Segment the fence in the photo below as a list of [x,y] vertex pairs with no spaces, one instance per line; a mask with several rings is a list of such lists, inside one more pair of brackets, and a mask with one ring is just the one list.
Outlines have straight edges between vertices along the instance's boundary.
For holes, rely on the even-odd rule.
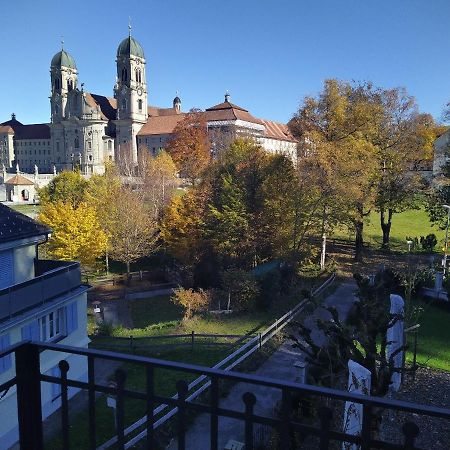
[[[217,370],[230,371],[260,348],[279,332],[301,312],[308,301],[308,299],[303,300],[292,309],[279,318],[259,335],[252,338],[242,346],[211,368]],[[192,401],[197,398],[211,386],[211,382],[206,375],[202,375],[187,385],[187,390],[185,394],[186,401]],[[160,415],[169,408],[170,403],[160,404],[160,405],[153,410],[152,415],[154,418],[160,416],[153,424],[153,429],[157,428],[173,417],[177,412],[176,406],[162,416]],[[124,436],[131,434],[144,426],[147,420],[146,415],[124,430]],[[132,438],[125,444],[125,448],[130,448],[146,437],[148,431],[148,427]],[[324,283],[312,292],[313,297],[323,292],[335,279],[334,272]],[[97,450],[104,450],[109,448],[118,442],[118,435],[99,446]],[[171,397],[174,401],[178,399],[178,393]]]
[[[248,334],[246,335],[224,334],[213,334],[199,333],[193,332],[186,334],[174,334],[138,337],[133,336],[125,337],[114,337],[114,342],[110,345],[115,349],[130,349],[133,351],[138,348],[145,348],[151,346],[152,348],[184,346],[188,346],[193,352],[196,345],[205,346],[224,345],[235,346],[250,339],[254,339],[257,335]],[[101,347],[107,349],[111,338],[107,336],[95,336],[96,341],[100,343]]]

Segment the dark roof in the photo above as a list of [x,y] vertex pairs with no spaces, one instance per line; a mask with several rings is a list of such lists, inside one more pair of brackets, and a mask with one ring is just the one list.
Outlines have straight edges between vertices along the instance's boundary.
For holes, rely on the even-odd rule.
[[50,134],[50,128],[48,124],[31,124],[27,125],[23,125],[15,129],[15,140],[28,139],[50,139],[51,135]]
[[64,50],[59,51],[61,52],[56,53],[53,57],[51,61],[51,67],[61,68],[62,66],[67,67],[73,69],[77,69],[74,58],[67,52]]
[[8,126],[12,128],[15,131],[19,128],[23,126],[23,124],[14,118],[16,117],[14,115],[12,119],[2,123],[0,125],[4,126]]
[[243,111],[247,112],[249,111],[239,106],[227,101],[226,101],[206,109],[206,111],[219,110],[234,109]]
[[6,205],[0,204],[0,243],[8,242],[36,236],[48,235],[51,231],[51,229],[25,215],[14,210]]

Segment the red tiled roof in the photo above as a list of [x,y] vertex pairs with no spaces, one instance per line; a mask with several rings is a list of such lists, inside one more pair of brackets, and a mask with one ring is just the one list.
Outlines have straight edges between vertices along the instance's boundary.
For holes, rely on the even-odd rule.
[[138,136],[149,135],[168,134],[172,134],[177,124],[186,116],[183,112],[179,114],[162,116],[153,116],[149,117],[147,121],[138,133]]
[[0,125],[0,133],[4,133],[13,134],[14,132],[13,128],[11,126],[7,125]]
[[162,108],[154,106],[148,106],[148,115],[151,116],[167,116],[174,115],[178,114],[175,108],[171,107],[172,108]]
[[33,184],[35,183],[30,180],[19,174],[16,174],[16,175],[4,182],[6,183],[3,184],[14,185],[35,185]]
[[261,119],[261,121],[265,127],[266,131],[265,132],[265,137],[275,139],[296,142],[296,140],[290,131],[287,125],[282,123]]

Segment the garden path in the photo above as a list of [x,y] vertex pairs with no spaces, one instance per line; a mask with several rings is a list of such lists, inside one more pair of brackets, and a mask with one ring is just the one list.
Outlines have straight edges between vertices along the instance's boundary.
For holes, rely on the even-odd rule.
[[[298,369],[293,366],[295,362],[304,360],[304,356],[300,350],[292,347],[292,341],[286,341],[271,357],[254,372],[255,375],[293,382],[298,381]],[[220,407],[244,412],[244,405],[242,399],[242,395],[250,390],[256,397],[257,401],[254,410],[256,414],[273,416],[275,406],[282,396],[279,390],[256,386],[249,387],[246,383],[238,383],[231,390],[228,396],[220,402]],[[324,300],[324,306],[334,306],[337,310],[341,321],[346,318],[353,303],[357,300],[355,293],[357,286],[353,279],[349,278],[344,280],[334,292]],[[197,417],[189,428],[186,435],[186,450],[210,449],[210,418],[208,414],[202,414]],[[230,418],[220,417],[219,422],[219,435],[218,448],[224,448],[230,439],[240,442],[244,442],[244,426],[243,422]],[[330,313],[319,306],[303,323],[312,330],[311,336],[316,344],[321,345],[325,343],[326,338],[317,328],[316,319],[330,319]],[[178,448],[176,439],[174,438],[167,449],[174,450]]]

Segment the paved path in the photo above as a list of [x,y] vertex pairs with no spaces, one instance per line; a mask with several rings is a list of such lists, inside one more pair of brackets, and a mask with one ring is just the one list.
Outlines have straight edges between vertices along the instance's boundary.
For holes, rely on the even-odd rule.
[[[293,366],[294,362],[304,359],[302,353],[299,349],[294,349],[291,342],[287,341],[261,366],[254,373],[258,375],[286,381],[297,381],[298,370]],[[279,390],[256,386],[249,387],[247,383],[238,383],[231,390],[227,398],[220,402],[221,407],[240,411],[244,411],[242,395],[250,389],[256,397],[255,413],[263,415],[272,416],[274,412],[274,407],[281,398]],[[351,279],[347,279],[325,300],[324,305],[336,307],[341,319],[345,318],[356,298],[354,294],[356,289],[356,283]],[[186,450],[193,450],[206,449],[210,448],[209,425],[210,418],[208,414],[200,414],[188,430],[186,437]],[[234,419],[220,417],[219,422],[219,437],[218,448],[223,448],[230,439],[240,442],[244,442],[244,429],[243,422]],[[317,318],[326,319],[331,315],[322,308],[317,308],[312,315],[305,319],[304,324],[312,330],[312,336],[315,343],[321,346],[325,341],[325,336],[314,326]],[[177,443],[175,439],[169,444],[168,450],[177,450]]]

